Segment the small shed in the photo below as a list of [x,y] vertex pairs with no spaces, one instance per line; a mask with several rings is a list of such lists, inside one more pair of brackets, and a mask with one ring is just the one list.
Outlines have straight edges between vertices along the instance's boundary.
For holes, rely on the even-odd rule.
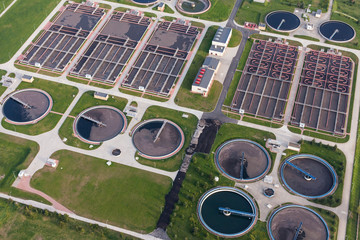
[[163,12],[165,9],[165,5],[162,1],[157,7],[157,10]]
[[288,145],[288,149],[291,150],[299,152],[301,147],[301,144],[295,143],[290,142]]
[[32,83],[34,79],[34,77],[29,75],[23,75],[22,77],[22,81]]
[[320,9],[318,9],[315,14],[315,17],[320,18],[322,13],[322,10]]
[[264,23],[259,23],[258,28],[260,29],[258,30],[265,31],[266,29],[266,24]]
[[105,93],[97,92],[94,93],[94,98],[104,100],[108,100],[109,95]]

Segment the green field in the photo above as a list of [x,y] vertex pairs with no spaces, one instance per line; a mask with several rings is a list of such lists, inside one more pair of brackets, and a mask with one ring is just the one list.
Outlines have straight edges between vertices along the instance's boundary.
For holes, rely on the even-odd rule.
[[14,1],[12,0],[3,0],[0,5],[0,14]]
[[0,224],[1,229],[0,232],[0,238],[9,240],[32,239],[36,240],[45,239],[54,239],[63,240],[67,239],[80,240],[115,239],[137,239],[127,235],[94,225],[71,219],[67,216],[62,215],[20,204],[8,200],[0,199],[0,217],[1,215]]
[[43,21],[59,2],[59,0],[18,0],[9,10],[4,16],[0,18],[0,36],[4,36],[0,38],[0,63],[4,63],[10,60],[10,59],[18,50],[30,36],[34,31]]
[[151,232],[155,227],[164,203],[164,198],[170,189],[172,180],[170,178],[119,164],[114,163],[109,167],[104,160],[64,150],[52,154],[51,158],[59,160],[59,165],[56,170],[51,168],[43,168],[34,175],[31,181],[31,185],[35,188],[46,193],[77,214],[128,229],[144,233]]
[[[49,81],[41,79],[35,78],[34,83],[21,82],[17,89],[36,88],[41,89],[45,91],[52,96],[53,104],[52,111],[60,113],[64,113],[73,100],[75,95],[78,93],[78,89],[74,87],[67,85]],[[14,125],[7,122],[3,118],[2,122],[2,126],[7,129],[23,133],[30,135],[37,135],[49,131],[54,128],[61,117],[61,115],[53,113],[49,113],[44,119],[35,124],[25,125]]]
[[142,164],[161,169],[168,171],[174,171],[178,170],[182,162],[185,152],[185,150],[188,146],[191,140],[193,134],[196,128],[198,120],[197,117],[191,114],[187,113],[188,118],[183,118],[182,116],[184,112],[174,110],[166,108],[155,106],[150,106],[146,111],[142,119],[142,121],[149,119],[158,118],[164,118],[172,121],[179,125],[182,130],[183,130],[185,137],[184,147],[174,156],[167,159],[161,160],[150,160],[140,157],[139,158],[138,162]]
[[0,191],[11,195],[17,197],[25,199],[30,199],[48,204],[48,202],[40,196],[33,194],[11,187],[11,186],[20,170],[27,168],[39,150],[39,146],[37,143],[8,135],[0,133],[0,175],[2,179],[0,181]]
[[221,92],[222,86],[220,82],[216,83],[215,81],[212,87],[208,96],[204,97],[199,94],[195,94],[190,92],[192,84],[199,69],[202,65],[207,55],[211,45],[212,40],[215,34],[218,27],[216,26],[211,26],[207,31],[203,40],[199,47],[199,48],[189,69],[184,79],[177,95],[175,99],[175,103],[181,106],[195,109],[206,112],[210,112],[215,108],[216,104]]
[[229,17],[236,1],[237,0],[210,0],[211,4],[211,8],[206,12],[202,14],[196,15],[183,14],[184,13],[178,12],[180,13],[186,16],[207,20],[218,22],[226,21]]
[[[94,98],[94,91],[88,91],[83,94],[77,103],[72,110],[70,114],[71,116],[75,117],[84,110],[90,107],[101,105],[105,105],[112,106],[119,109],[119,110],[123,110],[127,104],[128,100],[123,98],[113,96],[109,96],[109,99],[106,101]],[[59,135],[61,139],[67,138],[65,144],[76,147],[89,150],[90,144],[86,143],[82,141],[78,138],[73,135],[73,126],[74,118],[68,117],[60,128],[59,131]],[[99,147],[101,145],[93,145],[93,148],[90,148],[93,150]],[[129,124],[132,118],[127,118]]]
[[[360,212],[359,206],[360,196],[360,128],[358,128],[357,136],[356,149],[354,160],[352,180],[350,196],[349,211],[349,215],[347,223],[346,235],[347,239],[356,239],[356,235],[359,231],[360,229],[357,228],[358,221]],[[358,124],[360,123],[359,121]]]

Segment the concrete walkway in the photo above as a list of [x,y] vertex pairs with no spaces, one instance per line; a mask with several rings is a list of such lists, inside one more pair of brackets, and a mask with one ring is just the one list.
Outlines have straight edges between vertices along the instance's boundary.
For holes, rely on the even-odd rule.
[[17,0],[13,0],[11,3],[11,4],[8,5],[2,13],[1,11],[0,18],[15,4]]

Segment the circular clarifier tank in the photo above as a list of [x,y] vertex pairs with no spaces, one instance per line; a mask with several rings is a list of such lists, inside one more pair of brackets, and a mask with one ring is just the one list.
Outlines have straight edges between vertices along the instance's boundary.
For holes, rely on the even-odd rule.
[[177,4],[176,5],[177,9],[182,12],[188,14],[200,14],[205,12],[209,10],[211,6],[211,2],[208,0],[178,0]]
[[51,110],[53,103],[51,96],[46,92],[42,90],[38,89],[24,89],[12,93],[4,99],[3,109],[3,113],[5,117],[7,122],[18,125],[32,124],[36,123],[45,117]]
[[257,209],[253,200],[244,192],[238,189],[230,187],[218,187],[210,190],[201,197],[198,203],[197,211],[198,217],[202,225],[211,233],[221,237],[238,237],[243,235],[250,231],[254,226],[257,220]]
[[99,144],[102,142],[109,140],[113,138],[125,130],[127,125],[127,121],[125,115],[121,111],[116,108],[109,106],[95,106],[87,109],[80,113],[75,120],[73,125],[74,131],[79,138],[83,141],[92,144]]
[[285,186],[289,191],[306,198],[321,198],[327,196],[331,194],[335,191],[337,184],[337,176],[335,171],[329,163],[322,159],[316,156],[307,154],[300,154],[289,157],[285,160],[281,166],[280,171],[281,179]]
[[140,123],[136,126],[132,132],[132,137],[134,146],[138,150],[140,155],[146,158],[153,159],[163,159],[168,158],[176,154],[183,146],[185,140],[183,131],[178,125],[171,121],[166,119],[151,119]]
[[272,213],[268,221],[267,226],[269,236],[271,240],[290,240],[294,239],[309,240],[328,240],[330,235],[328,227],[324,219],[317,213],[313,210],[309,208],[298,205],[288,205],[278,209]]
[[157,3],[159,0],[131,0],[132,2],[142,5],[148,5]]
[[300,19],[294,14],[290,12],[284,11],[274,11],[270,13],[265,17],[266,24],[272,29],[276,31],[283,32],[290,32],[295,30],[299,28],[300,24]]
[[264,147],[257,143],[246,139],[235,139],[226,142],[220,146],[217,150],[215,154],[215,163],[220,172],[230,179],[237,181],[254,181],[263,178],[267,173],[270,169],[271,164],[271,160],[270,156]]
[[340,42],[338,43],[344,42],[348,42],[354,39],[356,35],[356,32],[353,27],[348,24],[344,22],[338,21],[333,21],[327,21],[321,24],[319,28],[320,35],[326,39],[326,40],[334,42]]

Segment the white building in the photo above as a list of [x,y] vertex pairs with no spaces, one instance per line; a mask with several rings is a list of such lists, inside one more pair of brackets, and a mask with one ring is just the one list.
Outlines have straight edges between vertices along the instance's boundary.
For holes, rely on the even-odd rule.
[[201,94],[206,97],[208,94],[212,85],[214,78],[215,75],[220,65],[220,60],[215,58],[207,56],[202,66],[199,70],[193,82],[191,92]]
[[221,56],[224,54],[226,47],[227,47],[232,35],[232,29],[227,27],[224,28],[220,27],[219,27],[212,41],[212,46],[210,47],[209,54],[214,55]]

